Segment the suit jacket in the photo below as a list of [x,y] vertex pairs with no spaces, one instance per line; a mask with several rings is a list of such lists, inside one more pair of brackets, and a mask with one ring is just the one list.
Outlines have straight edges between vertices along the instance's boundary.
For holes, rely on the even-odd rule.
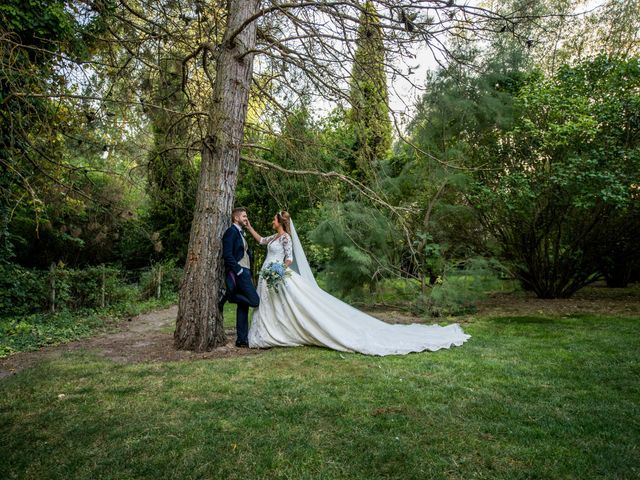
[[[235,225],[231,225],[225,232],[222,239],[223,247],[223,257],[226,271],[236,274],[243,268],[238,263],[244,256],[244,246],[243,237],[239,230]],[[251,249],[248,249],[248,253],[251,266],[253,262]]]

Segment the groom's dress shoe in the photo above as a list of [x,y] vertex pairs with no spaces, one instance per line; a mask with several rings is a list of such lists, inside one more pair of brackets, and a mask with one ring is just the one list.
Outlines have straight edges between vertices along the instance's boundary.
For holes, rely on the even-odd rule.
[[249,348],[249,347],[248,343],[240,342],[236,342],[235,345],[236,347],[241,348]]

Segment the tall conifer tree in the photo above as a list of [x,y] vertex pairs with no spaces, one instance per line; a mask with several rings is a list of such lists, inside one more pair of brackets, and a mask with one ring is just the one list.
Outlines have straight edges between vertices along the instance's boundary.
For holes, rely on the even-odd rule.
[[361,179],[371,178],[374,163],[388,154],[391,144],[391,125],[389,113],[387,81],[384,68],[385,50],[379,16],[372,2],[367,0],[360,19],[352,72],[350,99],[352,107],[350,118],[355,140],[354,148],[355,152],[353,163],[350,168],[355,176]]

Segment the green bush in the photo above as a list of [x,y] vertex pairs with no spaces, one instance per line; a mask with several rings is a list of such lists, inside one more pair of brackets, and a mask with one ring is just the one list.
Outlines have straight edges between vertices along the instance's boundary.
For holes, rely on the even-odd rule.
[[[139,290],[137,285],[127,283],[124,272],[116,267],[104,266],[87,267],[83,269],[68,269],[61,264],[50,270],[29,269],[13,264],[0,264],[0,317],[17,317],[44,312],[51,308],[51,286],[55,284],[55,310],[95,309],[119,303],[134,301],[139,298]],[[164,281],[170,291],[175,291],[176,275],[173,270],[166,276]]]
[[415,307],[419,313],[426,313],[434,317],[457,315],[474,312],[476,308],[475,303],[484,298],[492,292],[516,288],[516,282],[502,279],[503,268],[496,260],[476,257],[456,264],[450,264],[445,267],[444,273],[436,282],[427,296],[420,296],[416,302]]
[[179,288],[183,270],[176,266],[176,260],[171,260],[155,264],[148,270],[143,271],[139,279],[140,293],[142,298],[147,299],[157,296],[158,286],[160,281],[161,298],[166,298],[177,293]]
[[104,291],[104,306],[132,299],[137,293],[135,286],[130,285],[125,282],[122,271],[115,267],[97,266],[74,270],[69,270],[68,280],[70,293],[66,305],[69,309],[88,308],[95,308],[103,306],[103,289]]
[[0,263],[0,317],[11,316],[26,315],[37,311],[46,309],[48,302],[48,291],[47,272],[27,269],[15,264],[10,264]]
[[86,267],[82,269],[68,269],[60,265],[47,273],[48,277],[47,289],[54,281],[56,290],[55,301],[55,310],[96,309],[116,303],[133,299],[137,297],[137,287],[127,283],[123,271],[115,267],[101,265],[101,266]]
[[[618,277],[620,268],[637,258],[637,235],[631,234],[620,243],[617,231],[633,231],[638,219],[633,207],[638,202],[637,186],[640,182],[640,86],[640,58],[611,58],[600,56],[573,66],[563,66],[552,77],[532,79],[522,86],[513,100],[514,122],[511,129],[476,135],[477,142],[487,140],[484,149],[470,144],[469,155],[474,163],[470,167],[483,166],[473,173],[475,181],[469,198],[487,231],[499,241],[502,258],[511,264],[515,275],[541,298],[568,298],[606,272]],[[598,260],[609,252],[613,252],[612,265]],[[628,281],[627,272],[623,272],[622,284]]]
[[342,204],[330,203],[323,205],[318,226],[309,233],[309,240],[330,252],[321,276],[330,291],[350,300],[359,299],[364,295],[366,289],[370,293],[374,292],[379,282],[385,278],[400,261],[399,237],[395,234],[396,230],[391,220],[375,209],[354,201],[350,201]]

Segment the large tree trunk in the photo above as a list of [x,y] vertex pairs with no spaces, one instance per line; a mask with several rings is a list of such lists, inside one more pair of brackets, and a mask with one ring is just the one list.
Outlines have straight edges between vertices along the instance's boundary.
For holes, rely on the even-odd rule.
[[226,343],[222,317],[217,310],[218,290],[223,281],[223,269],[221,241],[224,231],[228,227],[234,199],[253,65],[253,54],[244,54],[255,47],[256,39],[256,23],[252,22],[230,42],[230,38],[235,30],[258,11],[259,0],[229,0],[228,5],[227,29],[218,57],[209,131],[202,150],[202,160],[195,208],[184,275],[180,288],[179,308],[174,339],[176,348],[199,351],[207,351]]

